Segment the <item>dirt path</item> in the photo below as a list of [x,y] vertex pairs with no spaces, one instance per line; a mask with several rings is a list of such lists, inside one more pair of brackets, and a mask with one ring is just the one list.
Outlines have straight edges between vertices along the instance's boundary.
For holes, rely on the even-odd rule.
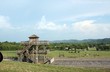
[[66,66],[81,67],[97,67],[110,68],[110,59],[73,59],[69,58],[71,59],[63,58],[59,58],[55,59],[55,61],[53,63],[53,65],[57,65]]

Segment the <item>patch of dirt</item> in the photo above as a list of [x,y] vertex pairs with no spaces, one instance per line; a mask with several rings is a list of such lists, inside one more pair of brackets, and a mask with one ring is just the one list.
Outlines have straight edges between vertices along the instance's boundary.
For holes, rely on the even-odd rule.
[[71,59],[65,58],[59,58],[55,59],[55,60],[52,65],[58,65],[63,66],[67,66],[80,67],[97,67],[110,68],[110,59],[109,58],[107,59],[73,59],[69,58]]

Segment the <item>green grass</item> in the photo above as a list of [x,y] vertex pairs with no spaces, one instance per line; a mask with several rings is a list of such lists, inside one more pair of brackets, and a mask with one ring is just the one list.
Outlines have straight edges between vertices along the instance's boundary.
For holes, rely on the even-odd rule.
[[56,66],[49,65],[37,64],[28,63],[18,62],[8,61],[4,61],[0,63],[0,72],[109,72],[110,70],[110,68],[89,68],[85,67],[87,68],[83,67],[80,68],[76,67],[70,67]]
[[4,58],[15,57],[17,57],[17,51],[1,51],[3,55]]
[[[65,54],[63,55],[67,58],[110,58],[110,51],[97,51],[93,50],[85,51],[80,51],[80,53],[74,53],[74,50],[72,53],[69,51],[61,51],[58,50],[54,51],[50,51],[47,55],[47,56],[52,57],[59,57],[59,54]],[[1,51],[3,54],[4,58],[11,57],[17,57],[17,51]]]
[[76,53],[72,52],[72,53],[69,51],[52,51],[47,55],[50,57],[59,57],[59,54],[65,54],[63,55],[67,58],[110,58],[110,51],[80,51],[80,53]]
[[[81,67],[68,67],[58,66],[48,65],[38,64],[28,63],[20,62],[8,61],[4,61],[0,63],[0,72],[109,72],[110,70],[110,68],[97,68]],[[91,50],[89,51],[80,51],[80,53],[71,53],[68,51],[50,51],[47,55],[47,56],[52,57],[59,57],[59,54],[65,54],[63,55],[67,58],[110,58],[110,51],[99,51]],[[17,56],[16,52],[18,51],[0,51],[2,52],[4,57],[6,58],[7,57],[17,57]]]

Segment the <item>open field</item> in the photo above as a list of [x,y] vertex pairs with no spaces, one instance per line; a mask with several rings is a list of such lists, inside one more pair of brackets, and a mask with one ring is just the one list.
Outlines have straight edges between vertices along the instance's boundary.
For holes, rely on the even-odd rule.
[[[60,65],[62,66],[49,65],[39,64],[27,63],[23,62],[11,61],[4,61],[0,63],[0,72],[109,72],[110,70],[110,68],[108,67],[97,67],[91,66],[93,67],[82,66],[78,65],[80,66],[77,66],[79,63],[79,62],[82,63],[83,65],[84,61],[83,62],[81,61],[80,60],[77,65],[77,59],[79,60],[88,59],[97,59],[95,60],[100,59],[110,59],[110,51],[97,51],[93,50],[87,51],[80,51],[80,53],[76,53],[68,51],[59,51],[55,50],[57,51],[51,51],[46,55],[49,56],[51,59],[51,57],[55,57],[55,59],[60,59],[60,58],[62,59],[62,57],[59,57],[59,54],[63,54],[64,56],[63,58],[68,59],[76,59],[73,61],[76,61],[76,66],[71,66],[73,67],[67,65],[65,61],[65,64],[68,66]],[[17,57],[17,56],[16,52],[18,51],[1,51],[3,54],[4,58]],[[99,65],[99,62],[95,62],[98,63]],[[94,64],[93,62],[92,66]]]
[[[69,51],[60,51],[54,50],[56,51],[51,51],[46,55],[50,57],[55,57],[55,58],[59,57],[60,54],[63,54],[65,58],[110,58],[110,51],[97,51],[93,50],[87,51],[80,51],[80,53],[76,53],[72,52],[72,53]],[[1,51],[3,54],[4,58],[11,57],[17,57],[17,51]]]
[[4,58],[17,57],[17,51],[1,51],[3,55]]
[[0,63],[0,72],[109,72],[110,70],[109,68],[96,68],[82,67],[69,67],[57,66],[47,65],[39,64],[35,64],[20,62],[8,61],[4,61]]
[[80,53],[76,53],[72,52],[72,53],[69,51],[52,51],[47,55],[50,57],[59,57],[60,54],[64,55],[64,57],[69,58],[110,58],[110,51],[80,51]]

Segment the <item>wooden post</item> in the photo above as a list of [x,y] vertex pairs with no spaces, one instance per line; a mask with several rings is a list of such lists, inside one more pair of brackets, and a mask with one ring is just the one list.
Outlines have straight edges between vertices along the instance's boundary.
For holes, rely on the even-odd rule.
[[38,45],[36,45],[36,53],[35,58],[37,64],[38,62]]

